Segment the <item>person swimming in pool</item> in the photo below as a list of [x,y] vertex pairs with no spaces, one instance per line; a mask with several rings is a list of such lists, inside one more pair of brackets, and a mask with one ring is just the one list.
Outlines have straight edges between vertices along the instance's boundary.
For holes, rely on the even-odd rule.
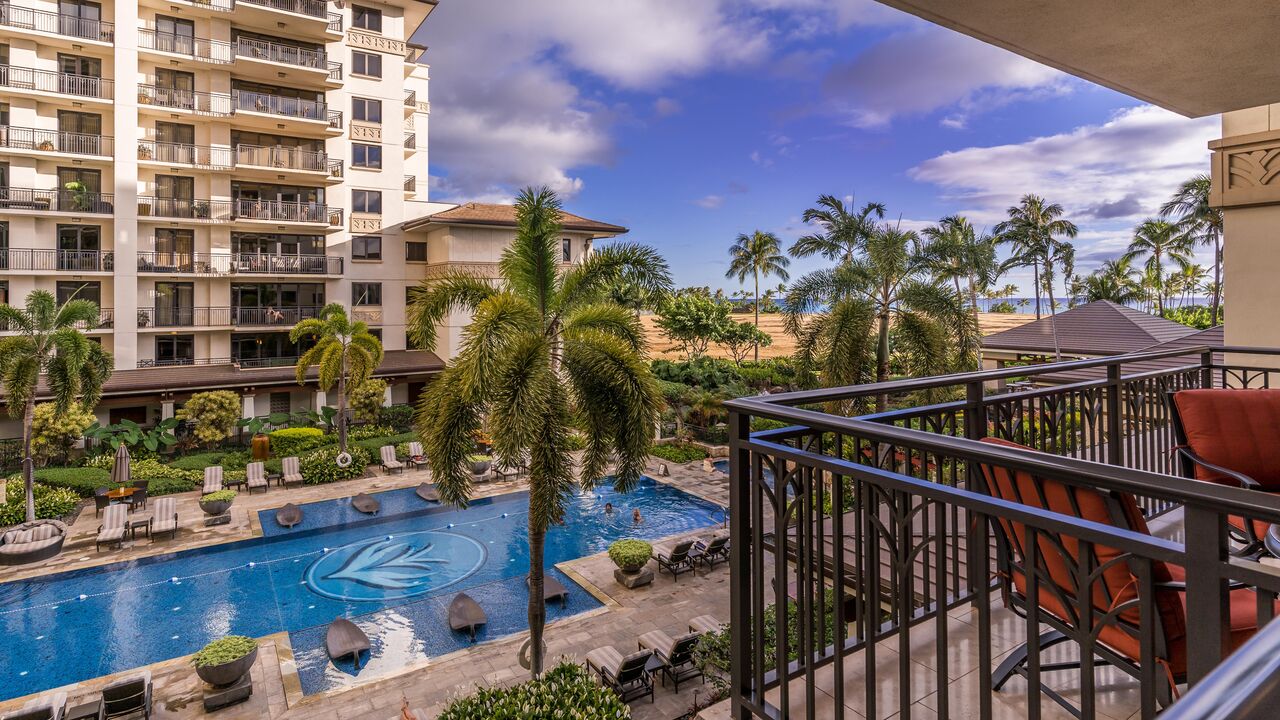
[[639,509],[634,509],[632,514],[633,524],[639,524],[643,522],[643,518]]
[[605,515],[611,515],[615,513],[613,506],[611,502],[606,502],[604,510]]

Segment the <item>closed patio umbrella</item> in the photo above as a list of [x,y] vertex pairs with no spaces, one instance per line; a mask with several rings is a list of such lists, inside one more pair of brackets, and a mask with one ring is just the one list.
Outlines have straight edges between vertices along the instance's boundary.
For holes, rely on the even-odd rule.
[[123,486],[130,482],[130,456],[126,446],[122,443],[117,450],[111,474],[111,480],[114,485]]

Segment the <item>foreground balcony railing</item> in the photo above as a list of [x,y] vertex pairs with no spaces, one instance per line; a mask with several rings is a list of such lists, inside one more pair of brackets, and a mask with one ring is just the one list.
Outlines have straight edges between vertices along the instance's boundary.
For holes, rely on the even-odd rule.
[[327,171],[331,168],[327,153],[320,151],[308,151],[293,147],[277,146],[260,146],[241,144],[236,146],[236,164],[240,166],[253,166],[306,171]]
[[10,248],[0,250],[0,271],[59,271],[82,272],[109,272],[114,270],[114,255],[112,251],[36,249]]
[[94,156],[110,156],[113,152],[113,138],[97,135],[31,128],[0,125],[0,148]]
[[113,80],[90,76],[69,74],[31,68],[8,65],[0,65],[0,86],[14,90],[28,90],[101,99],[111,99],[113,95]]
[[[1241,640],[1241,612],[1256,612],[1260,645],[1275,645],[1280,573],[1229,540],[1230,519],[1280,524],[1280,500],[1268,494],[1176,477],[1168,392],[1205,387],[1269,387],[1280,378],[1280,352],[1242,348],[1194,348],[1111,358],[730,400],[732,718],[847,718],[912,713],[941,717],[1040,717],[1043,701],[1066,703],[1078,717],[1095,718],[1117,688],[1129,704],[1106,710],[1150,719],[1171,703],[1170,717],[1205,717],[1179,714],[1178,691],[1190,685],[1189,704],[1201,694],[1198,685]],[[1002,667],[1024,680],[1000,687],[995,660],[1022,640],[1027,661]],[[1226,661],[1240,679],[1259,677],[1247,656]],[[1028,391],[1000,392],[1000,382],[1027,376],[1039,387]],[[1261,694],[1274,705],[1280,691],[1270,679]],[[1040,659],[1041,650],[1064,643],[1069,652]],[[1147,520],[1174,530],[1157,536],[1147,532]],[[1040,452],[992,444],[983,438],[1015,442]],[[765,613],[773,603],[789,603],[790,612]],[[928,695],[928,709],[911,705]],[[1112,665],[1102,679],[1094,671]]]
[[143,328],[210,327],[239,326],[292,326],[300,320],[317,317],[322,306],[280,307],[252,307],[217,306],[207,307],[160,306],[138,309],[138,327]]
[[241,253],[237,254],[193,253],[181,253],[158,251],[144,251],[138,253],[138,271],[171,274],[227,275],[233,274],[298,275],[341,275],[343,271],[343,258],[323,255],[273,255]]
[[114,24],[106,21],[86,19],[73,15],[33,9],[4,3],[0,5],[0,25],[21,29],[108,43],[114,42]]
[[109,214],[113,212],[113,195],[105,193],[85,192],[66,190],[53,190],[7,187],[0,187],[0,211],[9,210],[18,210],[42,212],[59,212],[93,214]]
[[241,220],[252,220],[291,223],[324,224],[334,227],[342,225],[343,209],[314,203],[240,199],[236,200],[220,200],[142,196],[137,199],[139,216],[144,216],[183,219],[204,222],[221,222]]
[[217,358],[183,358],[161,359],[146,359],[137,361],[137,368],[175,367],[194,366],[222,366],[229,365],[241,370],[261,369],[281,367],[293,367],[298,360],[298,356],[283,356],[281,357],[249,358],[221,357]]

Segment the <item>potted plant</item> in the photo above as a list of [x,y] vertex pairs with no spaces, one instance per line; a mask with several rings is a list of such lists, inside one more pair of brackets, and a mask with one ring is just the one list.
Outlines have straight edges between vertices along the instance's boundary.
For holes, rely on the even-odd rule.
[[199,678],[214,686],[226,686],[235,683],[249,671],[256,659],[258,648],[257,641],[246,636],[230,635],[209,643],[191,658]]
[[492,456],[484,454],[473,454],[468,457],[471,464],[471,470],[473,474],[478,476],[486,474],[489,470],[492,464]]
[[150,325],[150,313],[146,310],[141,309],[137,311],[137,323],[138,327],[146,327]]
[[139,144],[138,149],[138,159],[143,160],[148,160],[152,159],[152,150],[150,146],[145,144]]
[[206,219],[209,217],[210,207],[209,203],[204,201],[194,201],[192,208],[194,217],[198,219]]
[[630,588],[638,587],[653,582],[653,572],[645,567],[652,555],[652,545],[646,541],[635,539],[624,539],[613,542],[608,549],[609,557],[617,567],[614,578],[621,584]]
[[237,424],[251,434],[251,455],[255,461],[266,461],[270,455],[270,438],[265,431],[270,422],[270,418],[262,417],[241,418]]
[[38,144],[37,148],[42,151],[53,151],[55,148],[54,143],[50,140],[43,140]]
[[237,494],[234,490],[222,490],[210,493],[200,498],[199,503],[201,508],[207,515],[214,516],[218,516],[227,512],[231,506]]

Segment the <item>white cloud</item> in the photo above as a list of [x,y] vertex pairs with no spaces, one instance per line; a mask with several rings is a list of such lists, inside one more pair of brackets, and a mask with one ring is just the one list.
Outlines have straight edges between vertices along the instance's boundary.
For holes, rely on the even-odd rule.
[[684,110],[682,106],[677,100],[666,97],[661,97],[654,101],[654,112],[659,117],[667,117],[678,114]]
[[709,194],[693,201],[693,204],[705,209],[719,209],[723,204],[725,199],[724,196],[716,194]]
[[859,128],[883,127],[897,117],[922,115],[941,109],[952,109],[941,123],[948,128],[963,128],[968,117],[1015,101],[1068,92],[1072,86],[1069,77],[1056,70],[956,32],[930,25],[895,33],[848,62],[831,67],[823,81],[823,91],[832,110]]

